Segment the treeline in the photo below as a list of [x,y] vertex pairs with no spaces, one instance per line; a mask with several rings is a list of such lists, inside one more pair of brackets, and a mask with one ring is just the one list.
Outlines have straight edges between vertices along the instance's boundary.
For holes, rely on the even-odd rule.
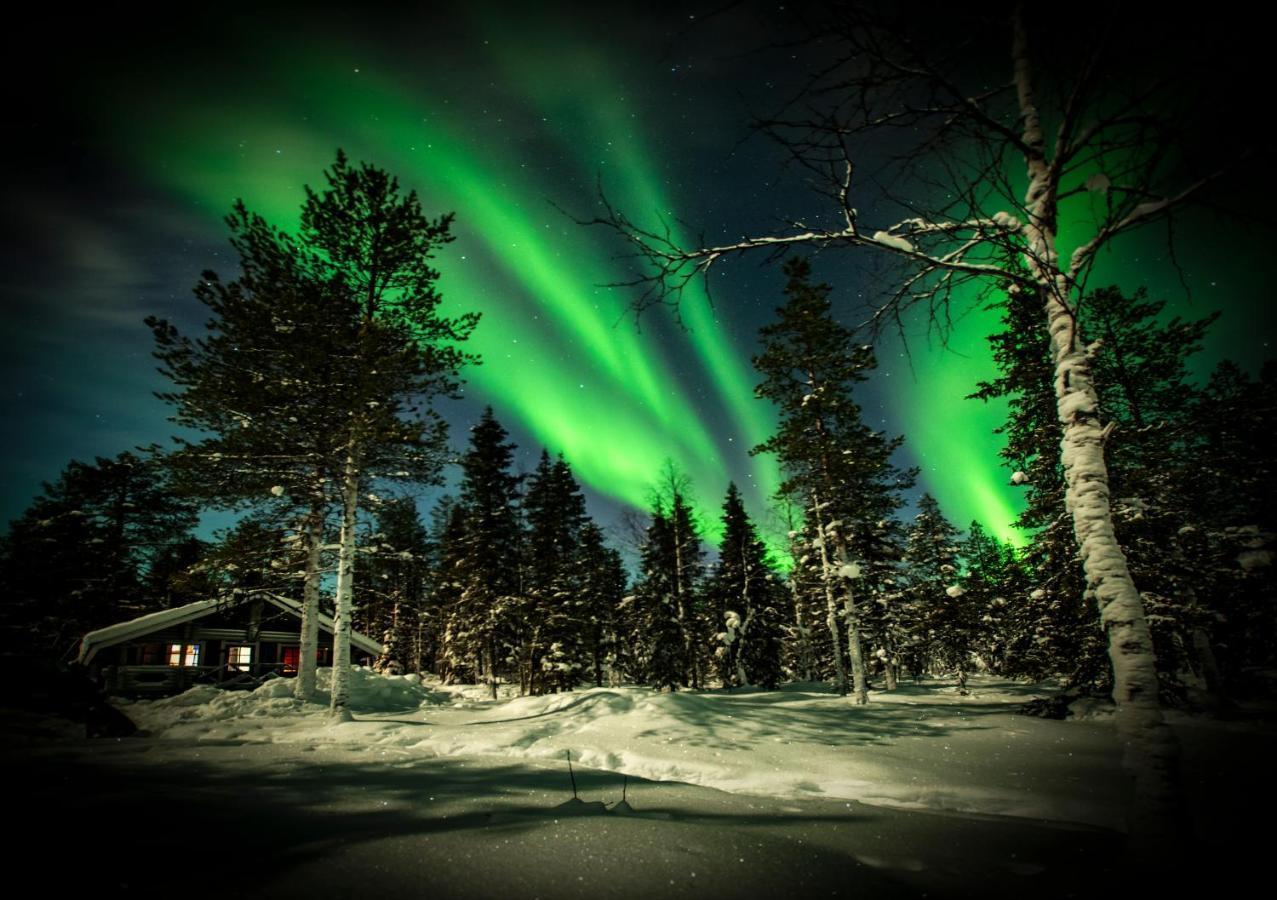
[[[322,192],[308,190],[298,238],[283,234],[239,204],[228,219],[241,273],[228,282],[207,271],[195,290],[209,317],[204,335],[194,339],[164,320],[149,319],[176,422],[191,430],[171,448],[70,465],[11,527],[0,545],[1,611],[9,641],[66,657],[85,631],[146,612],[208,597],[241,598],[264,592],[296,599],[303,608],[300,696],[313,690],[312,642],[321,608],[336,621],[336,669],[351,626],[383,641],[377,667],[540,693],[625,681],[673,690],[825,680],[863,704],[871,684],[892,690],[903,677],[948,674],[963,691],[972,672],[1062,680],[1078,691],[1103,691],[1111,679],[1099,599],[1090,594],[1068,515],[1051,352],[1028,294],[1010,293],[992,347],[998,377],[977,386],[974,398],[1008,400],[1004,460],[1027,497],[1024,549],[1002,544],[977,522],[961,532],[926,494],[911,521],[902,513],[918,474],[895,463],[902,441],[866,424],[856,394],[876,366],[873,350],[832,314],[830,285],[814,282],[808,261],[790,259],[783,303],[760,333],[756,395],[779,413],[776,434],[750,452],[774,455],[783,475],[772,518],[783,522],[783,559],[770,555],[734,484],[726,486],[719,546],[707,547],[686,480],[670,465],[656,486],[633,577],[587,510],[568,461],[544,451],[532,474],[515,473],[510,438],[489,408],[473,428],[465,451],[452,452],[435,400],[454,395],[473,356],[460,349],[479,317],[441,318],[430,257],[450,240],[451,215],[432,220],[381,169],[350,165],[340,153]],[[1112,288],[1093,293],[1078,312],[1105,417],[1109,482],[1118,536],[1150,616],[1162,693],[1183,700],[1194,686],[1222,699],[1273,666],[1277,619],[1272,576],[1274,480],[1270,443],[1277,367],[1267,365],[1257,380],[1225,361],[1200,385],[1189,369],[1214,318],[1165,321],[1162,304]],[[459,487],[422,520],[413,496],[459,466]],[[242,518],[210,544],[193,536],[201,509],[232,510]],[[344,686],[336,678],[333,710],[344,707]]]

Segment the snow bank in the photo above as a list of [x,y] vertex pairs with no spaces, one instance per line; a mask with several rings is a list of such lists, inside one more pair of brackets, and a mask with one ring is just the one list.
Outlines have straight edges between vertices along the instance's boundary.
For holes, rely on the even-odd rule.
[[[131,704],[128,714],[159,738],[305,744],[350,753],[353,760],[390,756],[493,756],[562,761],[567,750],[577,764],[658,781],[680,781],[738,793],[787,798],[827,797],[898,807],[1019,816],[1122,828],[1127,789],[1109,720],[1058,722],[1014,714],[1034,693],[1031,687],[985,678],[974,679],[972,696],[958,697],[950,684],[903,685],[898,692],[873,694],[870,705],[858,708],[820,684],[791,685],[778,692],[660,692],[638,687],[599,688],[542,696],[491,700],[487,685],[448,686],[411,676],[382,676],[360,668],[352,672],[352,706],[357,721],[335,725],[328,722],[326,704],[300,702],[291,696],[292,681],[273,681],[252,692],[228,692],[201,686],[171,699]],[[332,673],[321,669],[320,686],[329,684]]]

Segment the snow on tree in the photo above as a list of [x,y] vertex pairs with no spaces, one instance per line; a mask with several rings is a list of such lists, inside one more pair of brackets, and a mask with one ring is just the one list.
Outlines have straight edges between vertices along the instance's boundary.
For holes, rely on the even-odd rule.
[[719,548],[719,560],[706,583],[704,595],[714,625],[712,662],[722,684],[727,687],[754,684],[773,690],[778,686],[781,676],[781,635],[783,594],[767,563],[766,550],[745,510],[736,486],[730,483],[723,507],[724,538]]
[[[900,443],[866,427],[854,398],[854,387],[876,365],[871,347],[854,343],[851,331],[831,317],[828,285],[810,283],[811,265],[799,257],[786,262],[787,303],[777,311],[777,321],[760,329],[763,351],[753,362],[763,379],[755,394],[778,405],[780,419],[777,434],[750,452],[776,454],[784,476],[780,491],[792,502],[801,505],[813,531],[811,543],[819,557],[826,602],[826,627],[836,643],[840,620],[846,631],[847,654],[851,664],[854,701],[866,703],[868,687],[861,631],[862,613],[857,610],[857,577],[850,577],[849,564],[868,565],[886,562],[892,554],[880,533],[901,503],[899,493],[912,482],[913,473],[899,471],[889,459]],[[840,655],[834,654],[839,692],[848,693],[847,681]]]
[[577,555],[579,574],[578,587],[583,618],[583,650],[594,686],[604,686],[605,668],[610,671],[618,667],[619,618],[618,610],[627,586],[627,574],[619,552],[604,544],[602,531],[592,522],[586,522],[581,529]]
[[474,679],[486,678],[495,699],[498,677],[511,666],[513,652],[525,642],[524,634],[529,625],[524,620],[522,533],[519,515],[519,493],[522,479],[512,473],[514,445],[507,441],[508,434],[488,406],[471,432],[470,446],[463,457],[459,504],[462,529],[456,546],[450,549],[454,560],[446,578],[455,584],[456,601],[448,611],[443,653],[449,672],[469,671]]
[[376,504],[376,533],[369,539],[374,551],[365,554],[367,574],[356,584],[357,614],[354,627],[367,635],[380,637],[383,649],[373,666],[379,671],[398,673],[419,670],[419,662],[412,651],[420,617],[424,614],[426,530],[420,519],[415,502],[410,498],[391,498]]
[[584,498],[567,462],[560,456],[555,462],[544,449],[537,468],[529,481],[522,506],[526,526],[524,591],[527,599],[523,655],[526,666],[526,686],[529,693],[571,689],[582,677],[585,661],[584,641],[586,626],[578,556],[582,530],[587,520]]
[[[1207,59],[1213,41],[1169,33],[1178,23],[1118,8],[1099,16],[1058,17],[1026,6],[933,10],[922,18],[911,8],[859,3],[812,10],[800,18],[815,72],[789,106],[759,122],[815,188],[824,214],[791,217],[792,227],[721,244],[687,247],[673,227],[647,227],[606,203],[597,223],[618,230],[647,267],[636,275],[640,306],[676,302],[685,285],[729,257],[758,250],[774,256],[800,246],[868,250],[901,268],[893,289],[869,316],[871,326],[900,322],[908,306],[920,306],[943,335],[953,301],[968,303],[1003,293],[1024,297],[1037,309],[1035,332],[1049,337],[1065,499],[1089,593],[1094,598],[1107,638],[1118,727],[1136,792],[1132,813],[1133,839],[1145,851],[1178,826],[1177,746],[1158,705],[1156,662],[1144,606],[1115,532],[1105,450],[1109,431],[1090,356],[1078,327],[1088,277],[1101,253],[1207,192],[1234,160],[1217,163],[1220,147],[1235,156],[1238,144],[1205,137],[1235,126],[1220,106],[1246,120],[1245,84],[1233,83],[1229,61]],[[855,163],[878,140],[886,143],[889,161],[866,177]],[[1169,66],[1161,37],[1182,54]],[[1004,78],[996,78],[989,59],[1001,59]]]
[[342,375],[344,415],[334,430],[339,435],[341,467],[338,478],[341,512],[334,626],[334,651],[331,708],[334,719],[348,718],[349,657],[358,516],[361,493],[374,478],[407,477],[419,483],[436,483],[447,457],[446,424],[431,405],[439,397],[456,396],[458,369],[475,358],[459,349],[479,319],[474,312],[450,319],[439,314],[438,273],[429,263],[439,248],[452,240],[450,214],[427,220],[415,191],[401,195],[397,179],[369,164],[351,166],[341,151],[325,176],[327,186],[318,193],[308,187],[301,217],[301,239],[316,252],[319,269],[330,283],[339,285],[356,311],[348,326],[355,334],[345,353],[346,367]]
[[620,662],[629,677],[657,688],[701,687],[704,672],[708,667],[708,630],[702,595],[703,556],[698,529],[687,499],[688,480],[668,461],[661,482],[653,493],[650,522],[642,538],[638,576],[631,593],[620,603],[619,616],[629,645]]

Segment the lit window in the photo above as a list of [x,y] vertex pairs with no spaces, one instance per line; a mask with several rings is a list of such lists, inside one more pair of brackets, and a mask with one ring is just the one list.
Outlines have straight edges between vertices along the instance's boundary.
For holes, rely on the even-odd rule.
[[183,644],[169,644],[168,649],[168,665],[172,666],[197,667],[199,663],[200,644],[187,644],[183,653]]
[[245,672],[249,671],[252,660],[252,646],[232,646],[228,648],[228,670],[233,671]]
[[282,661],[285,673],[291,675],[297,673],[297,668],[300,656],[299,647],[284,647],[282,650]]

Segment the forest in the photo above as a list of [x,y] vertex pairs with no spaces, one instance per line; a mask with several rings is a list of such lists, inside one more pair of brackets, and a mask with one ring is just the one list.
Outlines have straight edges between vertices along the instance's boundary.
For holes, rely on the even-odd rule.
[[[1252,192],[1251,76],[1213,19],[1200,32],[1126,8],[1062,20],[1026,3],[937,11],[931,17],[885,4],[734,6],[685,22],[613,11],[557,39],[542,25],[492,11],[442,16],[423,57],[386,23],[294,35],[265,52],[257,27],[221,23],[248,61],[233,69],[216,46],[112,75],[81,128],[135,161],[85,152],[79,179],[119,171],[116,220],[65,230],[67,333],[14,350],[38,360],[39,375],[14,384],[14,408],[29,410],[22,475],[36,450],[82,446],[54,432],[84,426],[118,440],[108,454],[78,454],[47,480],[0,536],[0,653],[34,719],[16,718],[9,754],[40,773],[27,788],[34,808],[80,811],[82,844],[109,862],[150,819],[136,788],[166,783],[209,820],[213,776],[244,787],[232,801],[250,846],[272,847],[276,817],[299,859],[329,845],[342,866],[285,866],[295,890],[396,858],[437,867],[407,892],[460,877],[456,896],[489,896],[455,853],[513,854],[485,875],[514,896],[545,859],[507,836],[603,815],[644,862],[621,876],[590,858],[590,883],[654,897],[687,868],[679,892],[701,897],[695,869],[746,897],[756,874],[774,893],[844,880],[885,890],[1078,894],[1088,875],[1203,874],[1246,851],[1241,808],[1272,795],[1266,759],[1277,697],[1277,394],[1261,268],[1244,257],[1271,230]],[[253,668],[226,649],[227,690],[179,674],[173,696],[132,696],[88,664],[85,637],[171,612],[244,613],[255,645],[264,601],[296,614],[298,646]],[[100,325],[125,372],[139,334],[151,377],[68,379],[55,362]],[[186,638],[167,632],[147,661],[197,673]],[[724,135],[728,93],[753,93],[746,137]],[[250,865],[258,895],[280,893],[265,854]],[[50,722],[41,701],[72,712],[87,741]],[[608,42],[623,32],[664,50],[651,58]],[[74,392],[110,400],[48,410],[39,404]],[[89,838],[108,806],[130,827]],[[19,300],[57,305],[51,280]],[[165,875],[185,879],[176,853],[156,854]],[[566,866],[531,894],[574,884]],[[999,419],[975,440],[954,424]],[[132,412],[159,409],[165,438]]]
[[[85,463],[74,461],[10,527],[2,545],[6,629],[29,634],[50,658],[69,658],[81,634],[116,621],[198,599],[283,595],[382,641],[379,670],[433,674],[452,683],[514,684],[523,695],[630,682],[673,691],[826,680],[857,703],[908,678],[948,675],[963,693],[971,673],[1061,682],[1069,696],[1104,695],[1113,689],[1103,635],[1062,507],[1064,489],[1048,347],[1026,324],[1037,314],[1019,293],[1008,293],[1001,331],[989,336],[999,377],[973,387],[972,399],[1009,398],[1003,463],[1029,501],[1019,523],[1033,539],[1022,548],[996,540],[979,521],[957,527],[928,494],[906,505],[917,474],[892,462],[905,437],[876,432],[864,422],[855,392],[875,369],[874,352],[833,314],[834,287],[817,281],[810,262],[795,256],[773,321],[760,330],[756,397],[778,410],[779,429],[751,452],[776,456],[785,477],[772,514],[790,526],[783,546],[769,550],[732,484],[722,486],[721,543],[713,545],[688,499],[689,481],[672,462],[654,466],[647,521],[630,540],[634,570],[590,516],[570,462],[547,447],[533,473],[515,473],[508,434],[489,407],[457,451],[431,402],[456,390],[475,359],[464,343],[480,317],[442,318],[430,259],[448,243],[451,214],[431,221],[389,173],[338,155],[321,193],[309,189],[296,239],[239,205],[228,220],[241,274],[227,282],[207,271],[194,292],[209,314],[208,334],[195,339],[152,317],[156,354],[173,388],[161,396],[193,437]],[[1225,361],[1198,385],[1189,366],[1215,316],[1165,320],[1160,301],[1108,287],[1090,295],[1080,324],[1115,441],[1108,460],[1116,531],[1141,591],[1157,650],[1158,693],[1165,704],[1213,707],[1265,687],[1272,666],[1272,468],[1264,461],[1277,369],[1267,365],[1257,380]],[[243,518],[210,541],[195,536],[198,514],[211,508],[237,511]],[[429,486],[438,497],[424,513],[416,498]],[[314,691],[305,663],[297,689]],[[455,492],[437,489],[453,469]]]

